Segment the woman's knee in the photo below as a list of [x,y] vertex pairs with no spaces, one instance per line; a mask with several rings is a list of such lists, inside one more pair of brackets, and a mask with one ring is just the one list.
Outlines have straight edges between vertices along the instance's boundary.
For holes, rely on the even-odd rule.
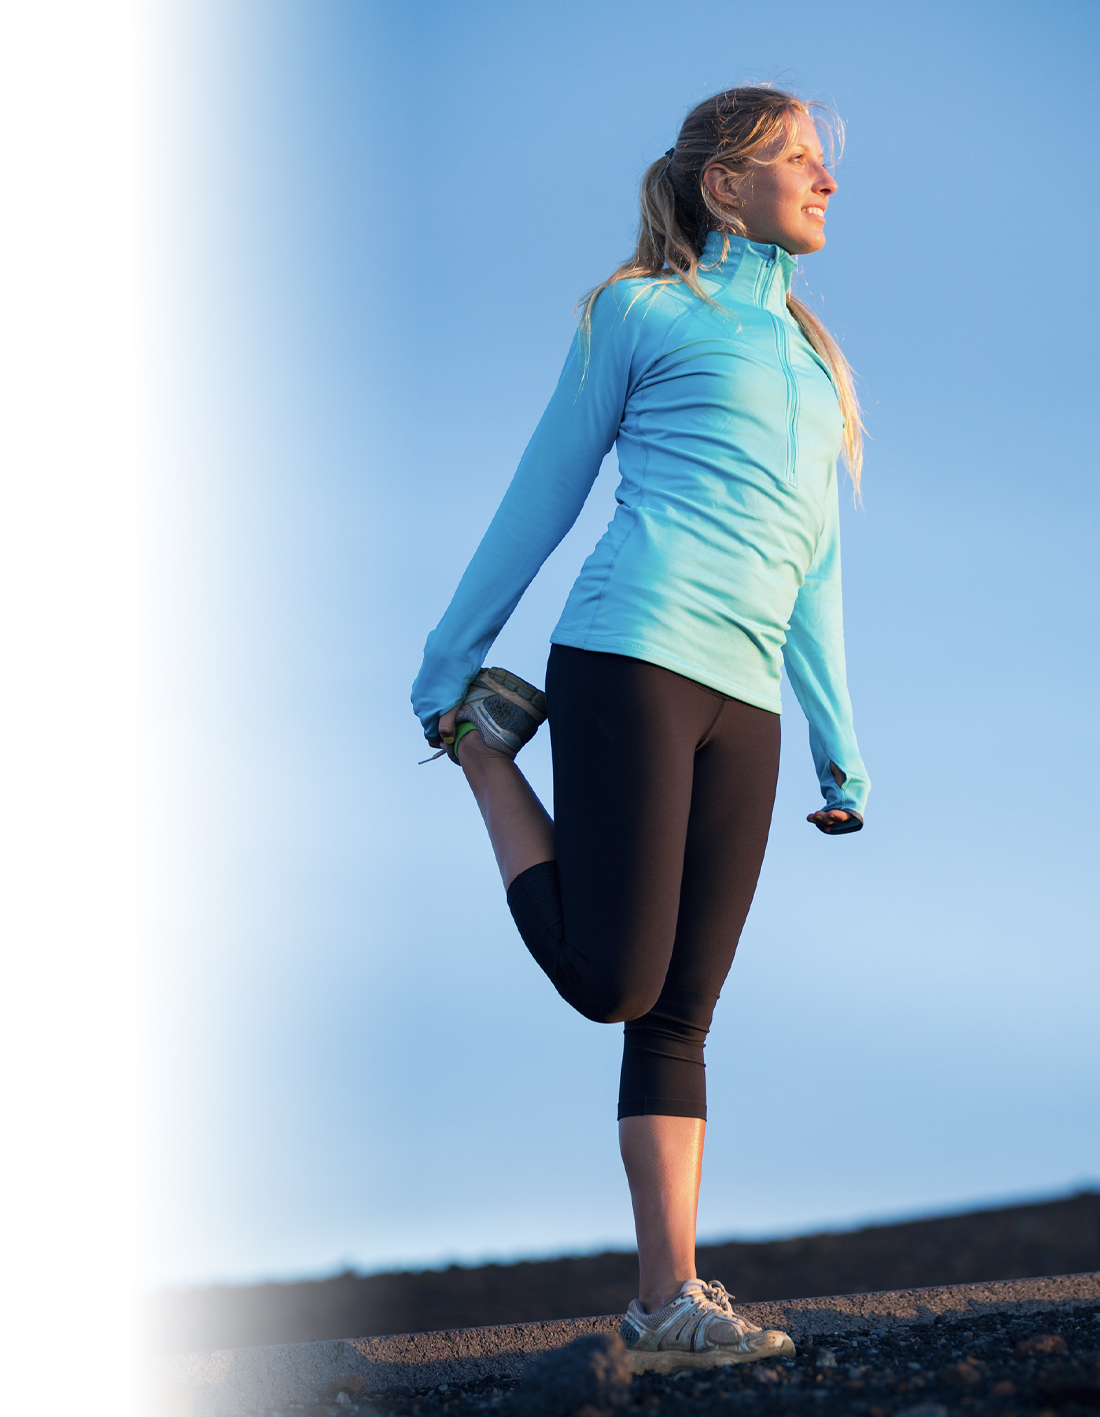
[[609,1024],[624,1022],[639,1018],[650,1012],[660,995],[661,983],[619,979],[612,976],[589,981],[572,1002],[582,1015],[594,1022]]

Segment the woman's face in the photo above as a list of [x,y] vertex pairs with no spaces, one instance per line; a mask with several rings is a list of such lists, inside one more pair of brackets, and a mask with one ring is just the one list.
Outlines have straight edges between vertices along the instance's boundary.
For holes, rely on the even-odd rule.
[[796,256],[821,250],[825,243],[825,219],[828,202],[838,185],[825,166],[822,146],[812,119],[806,114],[798,114],[798,128],[795,146],[784,151],[782,143],[776,143],[777,158],[763,167],[753,166],[742,176],[716,164],[709,167],[703,179],[712,196],[722,204],[733,206],[744,223],[749,239],[764,244],[775,244]]

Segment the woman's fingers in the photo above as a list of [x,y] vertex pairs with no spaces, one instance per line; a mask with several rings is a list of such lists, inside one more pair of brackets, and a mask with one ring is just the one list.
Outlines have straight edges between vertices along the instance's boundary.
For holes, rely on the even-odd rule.
[[864,823],[861,814],[841,809],[822,809],[808,815],[807,821],[814,825],[825,834],[846,834],[860,831]]
[[841,809],[822,809],[808,815],[807,820],[825,831],[829,831],[833,825],[839,825],[849,820],[849,813]]
[[457,713],[457,707],[440,716],[437,733],[427,739],[429,746],[440,749],[444,744],[453,740],[455,729],[455,717]]

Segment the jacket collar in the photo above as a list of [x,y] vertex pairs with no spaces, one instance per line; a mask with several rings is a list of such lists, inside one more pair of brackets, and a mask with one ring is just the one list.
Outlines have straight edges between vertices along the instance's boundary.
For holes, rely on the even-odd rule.
[[[777,245],[757,243],[736,235],[710,231],[700,259],[699,275],[730,287],[734,297],[777,313],[786,309],[786,299],[797,262],[792,255]],[[728,240],[728,249],[723,257],[723,242]]]

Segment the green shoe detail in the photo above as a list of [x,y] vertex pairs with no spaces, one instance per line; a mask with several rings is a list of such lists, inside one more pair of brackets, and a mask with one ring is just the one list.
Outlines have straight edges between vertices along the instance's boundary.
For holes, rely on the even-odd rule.
[[464,736],[471,731],[476,731],[477,725],[473,722],[465,721],[457,725],[453,739],[445,743],[445,751],[452,762],[459,764],[458,751],[459,744]]

